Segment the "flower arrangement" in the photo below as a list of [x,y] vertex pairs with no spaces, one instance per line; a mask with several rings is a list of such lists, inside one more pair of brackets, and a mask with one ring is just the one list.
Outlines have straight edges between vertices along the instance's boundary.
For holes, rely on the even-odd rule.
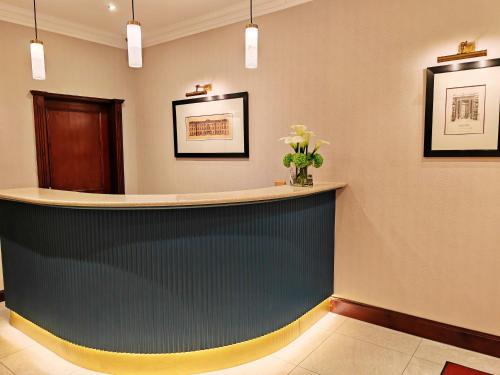
[[308,174],[308,167],[312,166],[319,169],[323,164],[324,160],[322,155],[317,152],[323,144],[329,144],[329,142],[322,140],[317,141],[313,150],[310,153],[309,146],[311,138],[315,135],[313,131],[308,130],[305,125],[292,125],[292,133],[286,137],[280,138],[280,140],[289,145],[294,151],[294,153],[287,153],[283,158],[283,165],[288,168],[294,167],[291,174],[291,184],[297,186],[312,186],[313,182],[311,177]]

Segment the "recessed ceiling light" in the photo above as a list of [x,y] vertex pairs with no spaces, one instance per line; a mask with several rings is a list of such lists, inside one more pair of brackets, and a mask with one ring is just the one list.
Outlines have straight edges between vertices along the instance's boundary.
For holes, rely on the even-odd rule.
[[107,7],[109,11],[114,12],[112,11],[116,11],[117,8],[115,4],[111,3],[109,3]]

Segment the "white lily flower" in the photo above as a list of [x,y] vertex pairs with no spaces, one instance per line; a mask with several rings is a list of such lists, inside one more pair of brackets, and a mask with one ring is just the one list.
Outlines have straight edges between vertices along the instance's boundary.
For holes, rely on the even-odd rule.
[[319,149],[323,144],[329,145],[331,143],[325,140],[318,140],[315,146],[315,151]]
[[292,125],[291,127],[294,132],[294,134],[301,136],[306,132],[307,128],[305,125]]
[[301,143],[301,147],[304,147],[308,145],[311,137],[313,137],[315,135],[313,131],[304,131],[302,135],[302,136],[304,139],[305,140]]
[[302,143],[304,140],[303,136],[293,135],[291,136],[283,137],[278,140],[283,141],[287,144],[292,144]]
[[285,143],[290,144],[295,144],[304,142],[304,138],[303,137],[299,135],[294,135],[296,136],[292,136],[287,140],[285,140]]

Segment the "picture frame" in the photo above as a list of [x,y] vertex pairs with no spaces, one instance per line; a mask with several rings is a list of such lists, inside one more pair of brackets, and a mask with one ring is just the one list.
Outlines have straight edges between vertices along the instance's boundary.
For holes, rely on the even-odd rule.
[[182,100],[172,101],[174,145],[174,153],[176,158],[249,158],[249,100],[248,91],[235,93]]
[[438,66],[427,68],[426,77],[425,130],[424,135],[424,157],[500,157],[500,58],[487,60]]

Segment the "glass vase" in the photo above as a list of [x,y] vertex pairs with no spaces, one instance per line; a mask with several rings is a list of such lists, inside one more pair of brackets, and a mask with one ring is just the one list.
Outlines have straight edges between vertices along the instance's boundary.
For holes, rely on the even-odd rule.
[[304,187],[313,186],[313,180],[312,175],[308,174],[308,166],[301,168],[292,168],[291,171],[291,185],[293,186]]

